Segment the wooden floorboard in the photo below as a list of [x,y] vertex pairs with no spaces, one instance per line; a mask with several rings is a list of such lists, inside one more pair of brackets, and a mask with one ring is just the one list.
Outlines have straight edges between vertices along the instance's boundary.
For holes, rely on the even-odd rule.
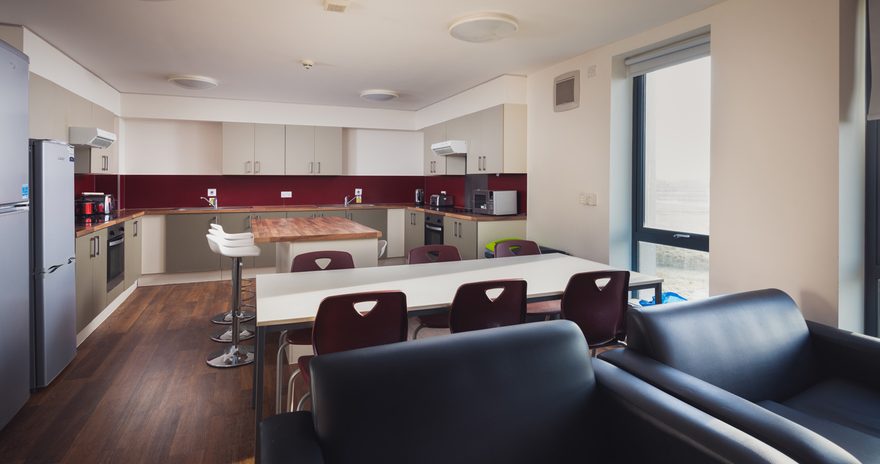
[[[0,433],[0,461],[14,463],[177,463],[253,463],[254,439],[251,403],[253,368],[213,369],[204,364],[207,354],[222,347],[208,338],[218,326],[209,322],[210,317],[228,308],[230,286],[227,281],[138,288],[118,310],[80,346],[76,358],[50,387],[35,393],[21,411]],[[267,348],[266,373],[266,399],[274,399],[275,337],[270,337]],[[272,401],[267,401],[264,415],[271,413]]]

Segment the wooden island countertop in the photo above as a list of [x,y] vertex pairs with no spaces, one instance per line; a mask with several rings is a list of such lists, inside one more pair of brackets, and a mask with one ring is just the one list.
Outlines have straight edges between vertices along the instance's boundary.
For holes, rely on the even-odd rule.
[[251,219],[251,230],[254,236],[255,243],[269,243],[364,239],[381,237],[381,232],[342,217],[319,217],[315,218],[285,218]]

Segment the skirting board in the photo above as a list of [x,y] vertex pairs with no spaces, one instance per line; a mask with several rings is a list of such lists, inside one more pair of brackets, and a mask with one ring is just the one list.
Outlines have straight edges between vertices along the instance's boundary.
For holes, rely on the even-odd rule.
[[134,291],[138,286],[137,280],[134,284],[124,291],[111,303],[81,331],[77,335],[76,340],[77,348],[111,315],[118,309],[121,305]]

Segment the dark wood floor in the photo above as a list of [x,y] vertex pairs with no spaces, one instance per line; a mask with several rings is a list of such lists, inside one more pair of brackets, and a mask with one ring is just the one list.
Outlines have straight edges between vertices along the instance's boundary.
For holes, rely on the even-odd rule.
[[[138,288],[120,308],[80,346],[75,360],[50,387],[34,394],[24,408],[0,434],[0,462],[23,463],[137,463],[141,462],[220,463],[253,462],[254,434],[254,413],[251,407],[252,366],[223,370],[207,367],[205,356],[220,346],[207,337],[217,327],[209,322],[210,316],[228,308],[229,283],[216,282]],[[267,361],[267,386],[273,386],[274,358]],[[275,354],[271,342],[267,353]],[[274,394],[267,389],[267,399]]]

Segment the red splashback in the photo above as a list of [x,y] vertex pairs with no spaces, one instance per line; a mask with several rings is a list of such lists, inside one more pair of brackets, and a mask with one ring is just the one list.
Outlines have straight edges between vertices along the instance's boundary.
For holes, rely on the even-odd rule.
[[120,190],[117,183],[122,176],[103,174],[74,174],[74,194],[77,199],[83,192],[100,192],[113,195],[120,204],[122,202],[118,195]]
[[[404,203],[413,202],[415,188],[423,188],[425,178],[421,176],[210,176],[188,175],[124,175],[119,183],[124,186],[123,195],[125,208],[147,208],[205,206],[205,202],[199,198],[205,196],[208,188],[216,188],[220,206],[257,206],[341,203],[346,195],[352,196],[355,188],[363,188],[363,203]],[[292,199],[281,199],[280,195],[281,190],[292,191]]]
[[465,203],[465,176],[461,175],[444,175],[442,176],[428,176],[424,178],[425,202],[428,203],[430,195],[434,194],[438,194],[442,191],[446,191],[447,195],[453,195],[454,206],[464,207]]
[[518,210],[521,214],[526,212],[527,196],[527,174],[503,174],[501,175],[489,175],[488,180],[488,188],[491,190],[514,190],[518,191]]

